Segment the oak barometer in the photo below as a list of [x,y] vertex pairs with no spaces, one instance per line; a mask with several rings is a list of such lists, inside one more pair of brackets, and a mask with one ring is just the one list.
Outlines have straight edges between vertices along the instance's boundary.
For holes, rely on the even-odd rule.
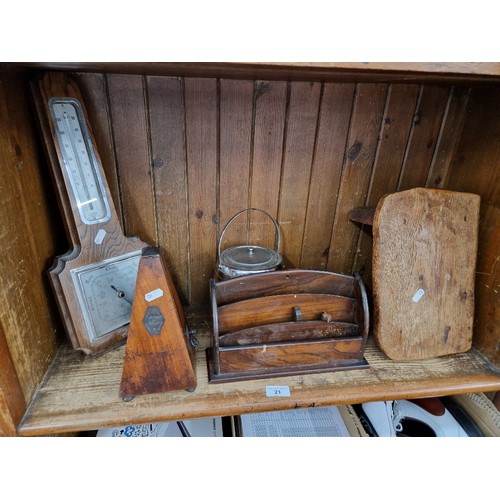
[[148,245],[138,239],[124,236],[113,202],[83,102],[81,93],[76,83],[63,74],[48,73],[33,88],[36,106],[46,149],[72,249],[65,254],[56,258],[54,264],[48,271],[68,337],[74,349],[81,350],[88,354],[95,354],[120,344],[127,336],[138,267],[142,249]]

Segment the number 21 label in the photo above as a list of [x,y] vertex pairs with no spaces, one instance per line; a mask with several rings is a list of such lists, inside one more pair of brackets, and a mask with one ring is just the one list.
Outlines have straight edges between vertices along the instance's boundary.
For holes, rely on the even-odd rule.
[[290,390],[289,386],[266,386],[266,396],[269,397],[290,397]]

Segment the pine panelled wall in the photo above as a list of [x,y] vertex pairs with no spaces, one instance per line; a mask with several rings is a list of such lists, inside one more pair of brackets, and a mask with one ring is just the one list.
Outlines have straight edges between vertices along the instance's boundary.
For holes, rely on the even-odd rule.
[[[361,271],[370,287],[371,237],[370,232],[348,220],[349,211],[356,206],[374,206],[384,194],[419,186],[442,187],[446,184],[449,164],[461,132],[469,89],[464,87],[394,83],[337,83],[233,80],[226,79],[82,73],[78,75],[115,202],[122,215],[124,231],[160,248],[185,304],[198,304],[208,301],[208,282],[216,266],[217,245],[222,229],[233,214],[247,207],[256,207],[266,211],[279,222],[282,239],[281,251],[290,266],[346,273]],[[252,244],[275,247],[275,231],[271,220],[258,212],[235,220],[227,230],[222,245]]]

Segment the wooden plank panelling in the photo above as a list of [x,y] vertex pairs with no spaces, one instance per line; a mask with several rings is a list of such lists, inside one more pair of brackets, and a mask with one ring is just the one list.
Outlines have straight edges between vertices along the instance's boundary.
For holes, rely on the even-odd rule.
[[133,75],[109,75],[107,79],[118,170],[122,200],[122,207],[124,219],[124,233],[128,236],[136,236],[151,245],[156,245],[157,241],[153,194],[154,189],[151,162],[149,151],[148,124],[144,94],[143,77]]
[[[116,163],[109,110],[105,76],[100,74],[83,73],[76,76],[80,86],[84,100],[84,104],[88,114],[91,127],[96,143],[98,151],[115,206],[120,217],[122,213],[120,192],[119,188]],[[123,226],[123,217],[120,218]]]
[[[282,239],[281,251],[287,264],[296,267],[346,272],[361,270],[369,287],[371,267],[371,231],[349,221],[348,212],[357,206],[375,206],[382,196],[396,190],[439,180],[442,186],[458,141],[467,98],[467,89],[454,88],[450,98],[449,87],[433,86],[335,83],[199,79],[152,76],[79,74],[92,120],[97,123],[96,132],[114,195],[118,199],[128,235],[136,235],[159,246],[184,303],[198,303],[207,300],[208,280],[213,274],[221,231],[233,215],[248,207],[260,208],[279,221]],[[275,230],[270,220],[261,213],[252,212],[235,220],[224,236],[221,248],[248,243],[275,248]]]
[[326,266],[334,217],[351,114],[355,86],[351,84],[325,84],[322,97],[315,151],[310,181],[308,201],[301,255],[300,268],[325,270]]
[[466,87],[453,87],[451,95],[444,116],[440,134],[426,183],[426,187],[433,188],[440,188],[446,184],[450,166],[460,139],[464,123],[466,110],[470,89]]
[[217,82],[213,79],[193,79],[187,78],[185,82],[186,128],[187,159],[188,169],[189,224],[191,285],[190,303],[208,302],[208,286],[209,280],[214,274],[216,246],[217,199]]
[[399,191],[407,190],[415,187],[424,186],[427,179],[431,163],[449,96],[450,89],[448,87],[428,86],[423,86],[421,92],[420,99],[418,104],[402,170],[397,189]]
[[466,116],[460,142],[450,168],[445,189],[474,193],[481,196],[481,205],[478,254],[476,272],[475,301],[476,306],[473,342],[490,360],[496,367],[500,368],[500,261],[499,253],[500,243],[500,88],[484,89],[473,88],[470,94]]
[[330,247],[327,269],[334,272],[349,273],[354,258],[356,245],[358,239],[359,227],[349,221],[348,214],[351,209],[365,205],[366,197],[377,146],[388,86],[381,84],[359,84],[357,90],[349,135],[348,146],[343,169]]
[[[500,208],[482,203],[481,208],[479,235],[481,243],[478,249],[478,256],[476,268],[475,299],[475,318],[473,344],[500,370],[500,258],[499,254],[500,244]],[[496,170],[500,169],[498,165]]]
[[[255,85],[255,117],[251,188],[251,206],[264,210],[276,219],[277,217],[283,146],[287,92],[287,84],[283,82],[270,82],[258,81]],[[263,220],[261,213],[251,217],[251,224],[249,234],[249,243],[274,248],[275,230],[269,220]]]
[[[31,125],[32,121],[29,92],[20,76],[2,74],[0,80],[0,170],[2,174],[0,185],[0,319],[0,335],[4,336],[2,351],[8,345],[11,360],[25,400],[30,400],[57,350],[57,342],[64,335],[61,331],[55,304],[45,271],[52,264],[55,251],[67,251],[64,235],[64,225],[58,213],[48,171],[41,167],[37,148],[38,140]],[[0,370],[8,371],[4,361],[0,361]],[[1,388],[5,395],[15,387]]]
[[[11,412],[11,408],[9,404],[9,397],[4,391],[5,387],[0,384],[0,437],[15,436],[16,434],[16,429],[20,421],[16,421],[13,416]],[[22,418],[22,412],[21,415]]]
[[415,110],[420,87],[412,85],[392,85],[389,92],[387,105],[384,114],[383,123],[380,136],[380,142],[373,169],[368,196],[366,202],[366,206],[376,206],[379,200],[385,195],[396,191],[398,180],[401,170],[411,128],[413,123]]
[[[219,194],[220,233],[230,218],[240,211],[249,207],[249,195],[252,137],[254,83],[250,81],[220,80],[220,171]],[[224,236],[221,249],[247,243],[248,239],[248,217],[242,214],[231,223]]]
[[317,83],[311,83],[292,82],[291,88],[286,131],[279,209],[279,223],[281,228],[283,245],[282,251],[286,254],[288,260],[293,267],[299,267],[301,254],[311,168],[314,150],[321,84]]
[[482,202],[500,208],[500,119],[500,88],[486,89],[479,89],[475,88],[471,92],[468,105],[468,109],[459,147],[456,152],[446,188],[475,193],[481,196]]
[[182,78],[152,77],[147,78],[151,145],[151,153],[155,182],[156,220],[159,246],[162,257],[171,274],[182,302],[187,303],[189,295],[189,246],[187,201],[187,171],[185,141],[185,125],[184,90]]
[[[375,207],[384,195],[395,192],[399,178],[410,131],[413,121],[419,90],[419,86],[409,85],[391,85],[388,95],[388,100],[384,114],[379,146],[374,164],[368,193],[365,204],[369,207]],[[367,285],[371,287],[371,263],[373,239],[370,228],[365,227],[359,234],[358,246],[352,271],[362,272],[364,281]]]
[[0,421],[0,437],[5,436],[12,436],[16,435],[16,429],[21,420],[26,408],[26,403],[9,349],[7,341],[1,323],[0,324]]

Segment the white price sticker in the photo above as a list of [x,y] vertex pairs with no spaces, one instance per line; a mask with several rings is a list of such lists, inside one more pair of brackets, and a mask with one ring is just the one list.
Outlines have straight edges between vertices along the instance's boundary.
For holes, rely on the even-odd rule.
[[94,241],[95,241],[96,244],[100,245],[104,239],[107,233],[106,232],[104,229],[100,229],[97,233]]
[[412,298],[412,301],[415,303],[419,302],[420,299],[424,296],[425,292],[423,289],[418,289],[417,291]]
[[290,397],[290,390],[289,386],[266,386],[266,396],[269,397]]
[[145,293],[145,297],[146,301],[150,302],[164,295],[162,290],[158,288],[146,294]]

